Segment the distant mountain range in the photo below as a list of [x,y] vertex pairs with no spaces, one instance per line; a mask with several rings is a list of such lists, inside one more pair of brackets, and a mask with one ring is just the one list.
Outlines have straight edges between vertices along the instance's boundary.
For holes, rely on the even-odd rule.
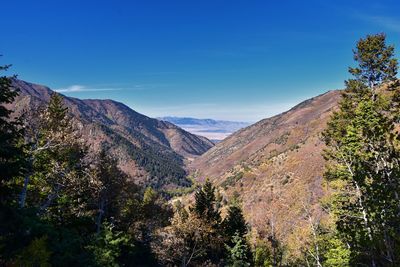
[[[124,104],[111,100],[80,99],[64,96],[64,102],[73,118],[73,122],[89,145],[92,150],[98,151],[102,145],[110,146],[110,152],[118,158],[120,168],[138,182],[160,188],[182,185],[189,185],[185,168],[185,164],[210,149],[214,144],[206,138],[192,134],[171,123],[151,118],[136,112]],[[11,107],[17,113],[33,114],[35,110],[46,105],[53,91],[47,87],[15,79],[13,84],[19,91],[19,95]]]
[[198,135],[203,136],[215,142],[218,142],[224,139],[231,134],[241,129],[250,125],[250,123],[246,122],[226,121],[222,120],[206,119],[201,119],[186,117],[161,117],[160,120],[167,121],[176,125],[191,133]]

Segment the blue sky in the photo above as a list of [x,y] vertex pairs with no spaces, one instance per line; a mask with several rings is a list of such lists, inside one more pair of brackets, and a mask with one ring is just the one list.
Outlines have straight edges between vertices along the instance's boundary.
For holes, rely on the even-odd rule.
[[337,0],[283,1],[195,0],[89,1],[30,1],[6,0],[1,3],[2,21],[0,39],[1,64],[12,63],[13,67],[10,72],[18,74],[20,79],[46,85],[53,89],[58,89],[66,95],[81,98],[108,98],[123,102],[137,111],[153,117],[171,115],[234,120],[255,121],[284,111],[300,101],[332,89],[343,88],[343,81],[348,78],[347,67],[352,64],[352,49],[358,39],[369,33],[386,32],[389,42],[399,48],[400,24],[400,1]]

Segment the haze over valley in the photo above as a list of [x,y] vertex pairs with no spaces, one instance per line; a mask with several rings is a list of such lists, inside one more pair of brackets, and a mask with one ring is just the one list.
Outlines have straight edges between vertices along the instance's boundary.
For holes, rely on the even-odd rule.
[[202,119],[182,117],[162,117],[158,119],[170,122],[191,133],[198,135],[203,136],[215,142],[220,142],[228,136],[237,131],[251,124],[247,122],[227,121],[218,120],[210,119]]

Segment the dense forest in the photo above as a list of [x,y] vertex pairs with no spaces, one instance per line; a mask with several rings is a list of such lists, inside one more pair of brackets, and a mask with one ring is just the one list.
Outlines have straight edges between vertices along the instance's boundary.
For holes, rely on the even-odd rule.
[[[315,212],[304,212],[310,228],[305,232],[299,232],[296,241],[302,246],[293,246],[284,243],[275,235],[273,225],[265,238],[255,238],[252,227],[246,221],[242,211],[241,196],[237,195],[228,200],[222,198],[218,189],[208,179],[203,185],[192,185],[194,192],[192,201],[181,201],[155,188],[135,184],[119,167],[117,159],[105,145],[98,153],[93,154],[73,126],[70,115],[61,95],[54,93],[48,105],[39,111],[34,120],[16,116],[7,107],[19,93],[12,85],[13,76],[3,75],[0,79],[0,266],[238,266],[400,266],[400,144],[399,135],[400,103],[400,83],[396,76],[398,67],[393,46],[386,44],[385,34],[375,34],[359,40],[354,51],[354,59],[357,65],[348,69],[352,77],[346,81],[339,106],[321,136],[327,147],[324,153],[326,164],[324,180],[328,187],[326,196],[320,200],[320,216],[315,217]],[[0,66],[0,71],[6,72],[10,65]]]

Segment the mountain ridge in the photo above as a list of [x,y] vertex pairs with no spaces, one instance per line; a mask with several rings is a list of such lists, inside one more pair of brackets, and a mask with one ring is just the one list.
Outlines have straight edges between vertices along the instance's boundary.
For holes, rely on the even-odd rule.
[[[212,142],[205,138],[193,135],[170,123],[157,120],[139,113],[122,103],[112,100],[81,99],[64,96],[64,101],[82,134],[93,150],[99,150],[101,144],[107,143],[113,153],[118,155],[121,169],[140,182],[156,186],[188,185],[190,181],[186,179],[185,163],[200,155],[213,146]],[[12,107],[19,114],[27,110],[34,111],[43,106],[48,102],[53,91],[47,87],[15,79],[12,85],[20,91]]]
[[[207,177],[222,189],[222,194],[226,200],[238,195],[241,199],[245,215],[254,231],[262,236],[268,235],[269,222],[274,219],[274,224],[280,226],[275,230],[282,240],[287,240],[293,237],[292,234],[307,224],[301,213],[303,203],[307,203],[313,211],[319,210],[319,201],[324,195],[324,189],[322,180],[325,164],[322,154],[325,146],[321,138],[321,133],[324,129],[333,111],[337,108],[341,95],[341,90],[333,90],[302,102],[285,112],[262,120],[238,131],[219,143],[190,164],[190,171],[200,183]],[[296,224],[290,223],[296,220]]]

